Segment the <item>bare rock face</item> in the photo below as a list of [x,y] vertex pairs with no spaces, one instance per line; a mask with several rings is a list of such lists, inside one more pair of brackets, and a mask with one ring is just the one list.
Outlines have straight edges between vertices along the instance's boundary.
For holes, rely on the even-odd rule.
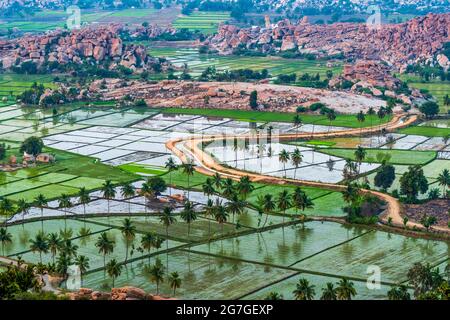
[[126,286],[124,287],[116,288],[112,288],[110,293],[106,292],[95,291],[91,289],[87,288],[81,288],[77,291],[66,294],[70,300],[164,300],[171,299],[165,297],[149,294],[148,294],[142,289],[130,286]]
[[345,65],[343,69],[342,78],[353,82],[357,82],[361,81],[369,84],[374,87],[385,87],[391,89],[398,88],[400,84],[400,80],[394,77],[390,73],[390,68],[386,65],[381,62],[377,61],[369,60],[359,60],[353,65]]
[[[307,19],[302,19],[298,24],[292,24],[286,19],[269,28],[252,28],[240,29],[234,26],[223,25],[219,28],[218,33],[207,38],[204,43],[223,54],[230,54],[239,46],[243,46],[250,50],[260,51],[264,52],[290,50],[295,48],[302,53],[311,53],[321,57],[343,55],[347,58],[385,61],[399,70],[403,69],[409,64],[425,61],[434,57],[445,42],[450,41],[450,13],[443,14],[430,14],[412,19],[404,23],[398,24],[386,24],[378,28],[369,28],[366,24],[348,23],[338,23],[326,25],[309,24]],[[447,66],[446,58],[440,57],[441,62]]]
[[15,65],[17,66],[26,61],[32,61],[38,64],[38,67],[42,65],[47,61],[62,64],[88,62],[92,64],[99,64],[108,59],[116,61],[111,68],[118,65],[124,66],[133,70],[144,70],[151,69],[154,63],[159,63],[159,59],[150,57],[143,46],[135,45],[124,45],[118,35],[121,30],[121,25],[109,25],[111,26],[89,27],[78,30],[68,31],[58,30],[42,35],[27,36],[17,39],[0,42],[0,61],[2,61],[5,69],[10,68]]
[[438,56],[437,54],[437,61],[440,66],[446,71],[450,69],[450,61],[448,57],[447,56],[443,54],[439,54]]

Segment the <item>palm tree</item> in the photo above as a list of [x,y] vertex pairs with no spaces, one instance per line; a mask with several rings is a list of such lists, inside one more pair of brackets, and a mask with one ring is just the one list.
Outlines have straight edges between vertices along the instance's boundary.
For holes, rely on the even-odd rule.
[[64,213],[64,219],[65,231],[67,228],[67,223],[66,221],[67,213],[66,209],[72,206],[72,204],[68,195],[64,194],[62,194],[60,199],[59,200],[59,207],[63,209]]
[[[370,120],[370,126],[372,130],[373,124],[373,117],[376,113],[373,107],[369,107],[368,111],[366,112],[368,113],[366,113]],[[370,138],[370,146],[371,148],[372,141]]]
[[188,193],[188,200],[189,200],[190,182],[190,176],[193,176],[194,172],[194,164],[190,161],[186,163],[183,163],[182,167],[183,169],[183,173],[187,175]]
[[[125,183],[122,187],[121,194],[124,199],[126,199],[131,198],[135,196],[135,189],[131,183]],[[130,214],[131,216],[131,201],[128,201],[129,216]]]
[[323,288],[322,290],[322,294],[320,298],[320,300],[337,300],[337,291],[334,287],[333,283],[329,282],[327,283],[326,284],[326,288]]
[[22,212],[22,224],[24,224],[25,216],[27,214],[28,214],[30,208],[30,204],[24,199],[19,199],[17,203],[17,210],[18,212]]
[[443,194],[446,199],[447,197],[446,187],[450,187],[450,171],[447,169],[445,169],[438,175],[437,180],[439,186],[443,186]]
[[14,212],[14,207],[12,202],[7,198],[3,198],[0,202],[0,213],[4,215],[8,216]]
[[8,232],[6,228],[0,228],[0,240],[2,247],[2,255],[5,256],[5,251],[4,253],[5,245],[12,243],[12,237],[11,233]]
[[232,147],[235,154],[235,167],[237,167],[237,157],[239,148],[238,141],[238,140],[235,136],[233,139],[233,145]]
[[112,253],[114,249],[114,244],[115,244],[114,240],[112,240],[108,238],[108,234],[106,232],[102,232],[98,238],[96,243],[95,245],[99,250],[99,254],[100,252],[103,256],[104,264],[104,268],[106,268],[106,255]]
[[240,215],[238,214],[242,214],[244,209],[247,204],[246,200],[241,200],[236,192],[231,197],[230,201],[226,204],[226,208],[232,215],[232,221],[234,224],[235,218],[235,214]]
[[222,193],[224,197],[229,198],[233,195],[235,194],[235,187],[231,178],[226,178],[228,179],[224,180],[222,187],[223,189]]
[[217,190],[221,189],[222,185],[222,179],[219,173],[217,171],[213,176],[213,182]]
[[174,213],[172,208],[167,206],[163,210],[160,220],[165,227],[166,231],[166,253],[167,251],[166,260],[166,266],[167,270],[169,270],[168,265],[168,258],[169,238],[169,226],[173,224],[177,221]]
[[336,293],[338,301],[339,300],[351,300],[352,296],[356,296],[356,291],[352,282],[345,278],[343,278],[343,279],[339,281],[338,286],[336,289]]
[[[172,186],[172,171],[174,171],[178,169],[178,167],[175,162],[173,158],[174,157],[169,157],[169,158],[165,164],[165,168],[168,169],[169,175],[169,182],[170,186]],[[169,194],[170,196],[171,194],[171,187],[170,189]]]
[[[222,204],[218,203],[217,203],[215,207],[214,214],[215,220],[220,224],[221,228],[221,234],[223,237],[223,231],[224,223],[227,221],[228,217],[228,213],[226,209]],[[221,240],[221,244],[222,250],[223,250],[222,238]]]
[[284,176],[286,179],[286,163],[289,161],[290,157],[289,153],[285,150],[285,149],[281,150],[281,151],[279,155],[279,160],[282,164],[283,163],[285,175]]
[[312,300],[314,299],[315,291],[315,286],[310,284],[308,280],[304,278],[300,278],[296,286],[296,288],[293,292],[294,295],[296,300]]
[[335,109],[330,109],[326,114],[326,116],[329,121],[328,133],[329,132],[330,132],[331,127],[332,123],[336,118],[336,114],[334,110]]
[[292,204],[295,208],[296,210],[296,214],[298,214],[299,205],[298,204],[302,201],[301,199],[304,193],[301,189],[301,188],[297,186],[294,190],[292,198]]
[[89,258],[83,255],[78,255],[75,261],[75,263],[78,267],[80,272],[81,282],[83,276],[87,271],[90,267],[89,260]]
[[184,205],[184,207],[180,215],[184,222],[185,221],[188,225],[188,239],[189,241],[190,232],[190,228],[191,222],[195,221],[197,219],[197,215],[193,208],[193,204],[188,199]]
[[249,176],[242,176],[236,186],[236,189],[239,194],[240,194],[242,199],[245,200],[252,191],[253,193],[254,187],[250,180]]
[[125,264],[128,260],[128,253],[130,244],[134,241],[136,234],[136,227],[134,226],[129,218],[125,218],[120,229],[121,232],[126,242],[126,251]]
[[366,150],[360,146],[358,146],[354,153],[355,159],[358,163],[358,174],[360,174],[361,167],[362,163],[365,158],[367,154]]
[[207,178],[205,182],[202,186],[203,193],[207,196],[209,200],[211,198],[209,197],[215,193],[214,185],[213,187],[213,181],[211,178]]
[[[83,216],[86,217],[86,206],[91,200],[89,193],[86,189],[85,187],[82,187],[79,192],[78,195],[79,199],[79,203],[83,205]],[[84,225],[86,228],[86,218],[84,220]]]
[[148,182],[144,182],[141,187],[140,191],[140,195],[144,197],[144,203],[145,213],[147,213],[147,209],[148,203],[147,204],[149,193],[150,195],[152,191],[150,186]]
[[159,260],[157,260],[157,262],[150,268],[149,272],[151,281],[156,283],[157,289],[156,293],[158,296],[159,292],[159,287],[160,283],[164,281],[164,273],[165,273],[163,265],[161,264]]
[[149,233],[151,232],[144,234],[141,239],[141,247],[145,250],[146,250],[149,256],[149,264],[150,262],[150,254],[151,250],[154,246],[155,242],[155,239],[158,237],[153,233]]
[[380,107],[378,111],[377,112],[377,116],[379,120],[379,131],[378,140],[379,142],[379,138],[381,133],[381,128],[382,120],[386,115],[385,109],[384,107]]
[[291,201],[291,197],[286,189],[284,189],[284,190],[280,192],[277,201],[277,208],[283,212],[283,227],[284,225],[284,217],[286,213],[286,210],[290,208],[292,205]]
[[265,194],[263,198],[262,207],[263,211],[266,215],[265,221],[263,225],[263,228],[266,224],[268,219],[269,213],[275,209],[275,203],[274,203],[272,194]]
[[115,285],[115,279],[120,276],[122,269],[122,265],[118,264],[116,260],[115,259],[111,259],[106,266],[106,270],[108,274],[112,279],[112,287],[116,286]]
[[296,114],[293,119],[293,122],[296,129],[296,137],[298,137],[298,130],[299,128],[302,124],[302,120],[300,116],[298,115],[300,114]]
[[211,220],[210,218],[214,216],[215,207],[212,199],[208,199],[204,209],[205,209],[205,215],[208,219],[208,236],[212,235],[211,234]]
[[40,257],[40,263],[42,263],[42,253],[47,253],[49,248],[48,245],[47,238],[44,233],[44,232],[41,231],[36,234],[35,239],[31,239],[29,240],[30,244],[30,248],[32,252],[38,252]]
[[363,111],[361,110],[357,115],[357,120],[360,124],[360,141],[362,137],[362,129],[363,125],[362,124],[365,120],[365,115]]
[[40,208],[41,212],[41,231],[43,231],[43,211],[44,207],[46,207],[48,203],[47,200],[44,195],[40,194],[35,198],[35,205]]
[[52,255],[52,260],[54,264],[55,262],[55,257],[57,253],[58,250],[60,249],[62,242],[58,234],[56,233],[50,233],[47,238],[49,249]]
[[301,163],[302,162],[303,156],[298,148],[297,148],[292,152],[291,156],[291,159],[292,163],[295,167],[294,174],[294,179],[296,179],[296,173],[297,169]]
[[388,299],[391,300],[411,300],[411,297],[409,291],[408,293],[408,288],[404,285],[399,285],[401,286],[396,286],[392,287],[392,289],[387,292]]
[[169,276],[168,280],[169,282],[170,287],[173,289],[173,295],[175,296],[177,287],[178,288],[180,288],[181,284],[181,279],[178,273],[179,272],[172,272]]
[[78,248],[78,246],[72,243],[73,242],[69,239],[66,239],[62,241],[60,248],[60,252],[70,257],[76,257]]
[[103,196],[106,200],[107,198],[107,204],[108,210],[107,208],[108,218],[110,215],[110,200],[116,197],[116,191],[110,180],[107,180],[102,186],[101,191],[103,192]]

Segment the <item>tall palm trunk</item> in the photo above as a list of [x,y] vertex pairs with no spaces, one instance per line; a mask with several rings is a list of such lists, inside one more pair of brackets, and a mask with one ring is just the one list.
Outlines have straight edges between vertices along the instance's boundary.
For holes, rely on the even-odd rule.
[[169,257],[168,259],[169,251],[168,253],[169,247],[169,243],[168,234],[169,236],[168,230],[168,226],[166,226],[166,264],[167,274],[169,274]]

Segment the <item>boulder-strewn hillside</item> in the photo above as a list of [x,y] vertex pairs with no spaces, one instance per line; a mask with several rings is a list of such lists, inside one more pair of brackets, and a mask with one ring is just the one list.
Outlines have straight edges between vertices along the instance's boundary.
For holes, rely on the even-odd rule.
[[118,34],[121,27],[117,25],[113,25],[108,27],[84,28],[79,30],[67,31],[59,30],[42,35],[27,36],[17,39],[4,41],[0,41],[0,60],[3,68],[7,69],[15,66],[19,66],[26,62],[33,62],[39,67],[45,64],[54,63],[65,65],[70,63],[79,64],[84,62],[104,67],[113,70],[120,66],[128,68],[134,71],[150,70],[156,65],[158,65],[158,70],[166,68],[170,65],[163,60],[149,56],[146,51],[144,46],[136,45],[124,45]]
[[369,28],[366,24],[348,23],[339,23],[328,25],[309,24],[306,18],[294,25],[287,20],[283,20],[269,28],[262,28],[256,27],[243,29],[230,25],[222,25],[217,34],[210,37],[204,43],[223,54],[229,54],[239,47],[261,52],[294,51],[313,54],[317,56],[337,56],[342,55],[347,58],[360,58],[374,60],[381,60],[401,70],[409,64],[432,59],[445,42],[450,41],[450,13],[444,14],[431,14],[413,19],[401,24],[386,24],[378,28]]

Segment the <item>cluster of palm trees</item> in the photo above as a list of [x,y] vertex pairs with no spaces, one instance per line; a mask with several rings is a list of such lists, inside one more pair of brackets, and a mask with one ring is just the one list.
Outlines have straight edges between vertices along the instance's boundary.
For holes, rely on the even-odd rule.
[[35,237],[29,240],[30,246],[30,250],[34,253],[39,253],[39,264],[42,265],[43,263],[42,255],[50,252],[52,257],[52,261],[48,266],[48,270],[54,270],[63,275],[66,275],[68,267],[73,264],[77,265],[82,276],[90,267],[89,258],[83,255],[78,255],[77,252],[79,247],[71,241],[71,232],[66,230],[60,230],[60,233],[51,233],[47,234],[42,231],[38,232]]
[[[322,293],[319,300],[350,300],[356,295],[356,291],[353,283],[346,278],[342,278],[339,282],[335,284],[331,282],[326,283],[326,287],[322,288]],[[316,295],[315,285],[311,284],[306,278],[300,278],[295,288],[292,292],[296,300],[314,300]],[[265,299],[268,300],[282,300],[283,296],[276,292],[269,292]]]
[[294,173],[294,180],[296,177],[296,172],[298,168],[302,162],[303,158],[303,154],[301,153],[300,149],[296,148],[290,153],[284,149],[281,150],[278,156],[279,161],[283,164],[284,175],[285,179],[287,174],[286,169],[286,165],[290,159],[292,164],[295,168]]
[[437,179],[438,185],[443,187],[443,194],[444,198],[447,198],[449,191],[448,193],[448,188],[450,188],[450,171],[447,169],[445,169],[438,175]]

